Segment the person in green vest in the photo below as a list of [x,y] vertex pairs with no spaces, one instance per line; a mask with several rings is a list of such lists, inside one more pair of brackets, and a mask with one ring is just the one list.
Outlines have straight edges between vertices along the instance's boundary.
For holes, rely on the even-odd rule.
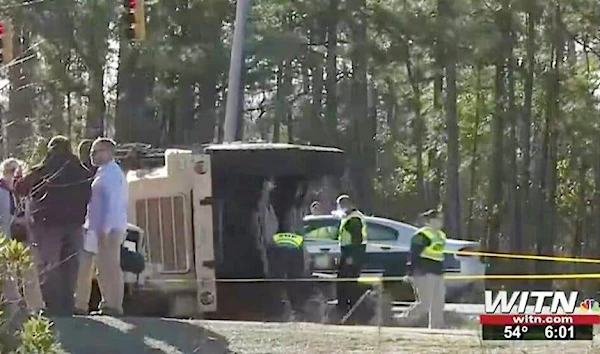
[[[353,202],[348,195],[342,195],[337,198],[336,203],[338,207],[338,211],[343,217],[340,223],[337,237],[340,244],[340,249],[341,253],[338,270],[338,279],[351,278],[359,278],[361,273],[365,257],[367,236],[367,226],[363,215],[355,206]],[[337,283],[337,288],[338,312],[343,315],[351,309],[362,294],[362,287],[357,282],[345,281],[343,280]]]
[[430,210],[420,215],[425,226],[417,230],[411,240],[409,263],[407,265],[409,278],[416,289],[418,303],[400,320],[401,324],[411,325],[428,315],[428,328],[443,328],[444,324],[445,289],[443,274],[444,251],[446,242],[446,235],[441,229],[443,225],[443,213],[438,210]]
[[306,272],[306,263],[304,239],[300,234],[289,232],[285,232],[280,230],[272,236],[272,244],[269,250],[269,261],[271,272],[271,276],[276,279],[281,279],[285,281],[278,287],[279,292],[286,294],[291,306],[293,318],[298,319],[303,313],[303,308],[307,297],[306,290],[307,288],[302,280],[298,281],[289,281],[305,278]]

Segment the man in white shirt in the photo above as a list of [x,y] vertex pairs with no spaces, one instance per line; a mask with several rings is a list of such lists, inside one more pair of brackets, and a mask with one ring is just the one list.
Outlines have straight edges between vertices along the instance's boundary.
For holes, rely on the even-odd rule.
[[[86,222],[90,236],[97,239],[97,257],[91,252],[85,252],[81,263],[80,276],[79,282],[91,283],[91,276],[94,265],[94,258],[97,258],[98,278],[99,285],[102,296],[101,310],[102,314],[117,316],[123,314],[124,279],[120,264],[120,248],[126,237],[128,195],[126,178],[120,167],[114,160],[115,141],[105,138],[99,138],[93,144],[91,150],[91,160],[93,165],[99,167],[92,183],[92,196],[89,203]],[[79,312],[87,312],[81,303],[85,297],[76,296],[79,300],[77,306]],[[78,289],[84,289],[83,283]],[[81,295],[89,294],[87,290]],[[86,296],[89,302],[89,295]]]

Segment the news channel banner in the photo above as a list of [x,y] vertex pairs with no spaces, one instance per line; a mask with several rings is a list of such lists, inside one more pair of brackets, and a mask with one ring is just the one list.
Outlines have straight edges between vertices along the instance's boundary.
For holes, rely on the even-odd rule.
[[594,325],[600,324],[600,305],[596,300],[589,298],[581,302],[578,301],[578,291],[568,293],[557,291],[499,291],[495,293],[491,291],[485,291],[485,313],[480,316],[480,323],[482,327],[482,339],[492,341],[550,340],[585,340],[592,341],[594,336]]

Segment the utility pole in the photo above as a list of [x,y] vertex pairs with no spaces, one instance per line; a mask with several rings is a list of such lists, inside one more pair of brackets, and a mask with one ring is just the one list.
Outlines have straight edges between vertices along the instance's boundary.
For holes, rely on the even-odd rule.
[[226,115],[224,123],[224,142],[234,142],[237,130],[237,116],[239,112],[239,105],[241,101],[239,96],[241,91],[241,76],[244,58],[243,50],[245,39],[245,29],[250,0],[237,0],[236,9],[236,14],[230,61],[226,110]]

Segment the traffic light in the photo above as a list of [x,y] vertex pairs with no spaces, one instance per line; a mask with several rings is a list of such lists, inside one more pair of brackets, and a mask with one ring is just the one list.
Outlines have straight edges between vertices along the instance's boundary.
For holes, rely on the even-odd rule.
[[13,31],[12,24],[8,21],[0,21],[0,64],[5,65],[12,61],[14,59],[13,44]]
[[145,21],[144,0],[124,0],[126,9],[127,28],[126,30],[128,38],[132,40],[136,40],[141,41],[145,40],[146,35],[145,26]]

